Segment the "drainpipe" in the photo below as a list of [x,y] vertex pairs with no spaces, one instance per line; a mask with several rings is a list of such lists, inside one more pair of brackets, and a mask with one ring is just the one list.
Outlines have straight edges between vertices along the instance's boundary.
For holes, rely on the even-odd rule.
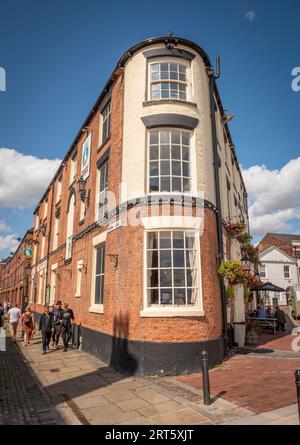
[[[50,212],[49,222],[48,237],[47,259],[46,279],[45,288],[45,293],[46,291],[47,293],[48,279],[49,261],[50,245],[51,239],[52,219],[53,207],[54,189],[54,185],[52,185],[51,203]],[[49,202],[48,204],[48,213],[49,211]],[[51,298],[51,294],[50,293],[49,298]],[[46,297],[46,293],[45,294],[45,299]],[[51,293],[51,288],[50,291]],[[49,303],[50,305],[50,300]]]
[[[219,61],[219,57],[217,60],[217,73],[214,77],[214,72],[212,68],[208,70],[210,95],[211,122],[213,153],[214,175],[215,183],[216,205],[217,231],[219,256],[220,261],[224,259],[223,236],[221,210],[220,182],[219,173],[219,161],[217,141],[216,123],[215,114],[215,104],[214,91],[215,79],[220,78]],[[222,307],[223,327],[222,331],[223,335],[224,346],[225,354],[228,353],[227,321],[226,298],[224,279],[220,276],[221,303]]]

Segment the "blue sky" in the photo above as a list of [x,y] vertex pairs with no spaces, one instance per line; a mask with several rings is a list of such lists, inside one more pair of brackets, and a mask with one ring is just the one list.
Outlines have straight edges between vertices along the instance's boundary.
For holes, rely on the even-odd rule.
[[[194,0],[165,2],[123,1],[105,2],[97,0],[1,0],[0,13],[0,67],[6,68],[7,92],[0,92],[0,149],[5,148],[0,177],[0,257],[9,253],[17,236],[22,236],[27,227],[32,226],[32,210],[46,185],[36,180],[34,170],[21,168],[31,163],[38,169],[50,160],[48,172],[54,171],[57,165],[55,159],[63,157],[120,56],[135,42],[154,36],[165,35],[170,29],[177,35],[195,41],[207,52],[213,62],[218,53],[221,57],[221,77],[218,82],[224,107],[236,115],[230,126],[240,162],[245,170],[245,177],[250,193],[250,202],[253,206],[253,224],[255,235],[260,236],[264,230],[300,232],[299,189],[296,197],[294,187],[286,186],[288,182],[299,182],[299,150],[300,132],[299,117],[300,95],[291,89],[292,68],[300,65],[299,38],[300,3],[296,0],[281,1],[217,0],[213,2]],[[31,189],[24,197],[18,190],[26,188],[28,180],[35,193]],[[3,172],[4,161],[16,168],[11,174],[9,168]],[[17,184],[18,199],[9,198]],[[2,184],[10,178],[11,182],[9,192]]]

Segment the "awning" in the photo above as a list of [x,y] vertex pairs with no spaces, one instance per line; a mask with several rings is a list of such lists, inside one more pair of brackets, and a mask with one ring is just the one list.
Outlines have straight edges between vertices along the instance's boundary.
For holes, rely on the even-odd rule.
[[253,291],[264,291],[281,292],[285,292],[286,290],[273,284],[269,282],[266,282],[266,283],[255,286],[254,286],[250,289]]

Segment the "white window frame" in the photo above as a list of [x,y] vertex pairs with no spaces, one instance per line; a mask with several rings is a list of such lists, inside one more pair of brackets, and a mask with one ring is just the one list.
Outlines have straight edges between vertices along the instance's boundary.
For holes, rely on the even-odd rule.
[[60,216],[55,216],[54,224],[53,239],[52,249],[53,251],[57,249],[58,245],[59,230],[60,220]]
[[[289,279],[291,278],[290,265],[284,265],[283,267],[284,277],[285,279]],[[286,276],[286,273],[288,273],[288,276]]]
[[69,180],[71,185],[74,181],[76,177],[77,173],[77,152],[75,152],[71,158],[70,161],[70,176]]
[[[104,108],[101,113],[101,125],[102,123],[101,130],[102,140],[101,145],[105,143],[110,137],[111,133],[111,100],[109,100],[109,101]],[[105,136],[104,132],[104,125],[107,120],[109,121],[109,125],[107,127],[107,131]]]
[[[182,128],[165,127],[161,127],[147,131],[147,193],[151,195],[155,195],[159,194],[166,195],[172,195],[177,194],[189,196],[194,195],[197,191],[197,175],[196,164],[195,141],[195,134],[191,130],[187,130]],[[181,131],[189,133],[189,170],[190,190],[182,192],[178,191],[174,192],[160,191],[150,191],[150,137],[151,133],[156,132],[161,130],[172,131]],[[160,165],[159,170],[158,178],[165,175],[160,175]],[[159,156],[158,160],[159,166],[161,160]],[[170,178],[174,177],[170,173]],[[183,175],[179,176],[182,180]],[[159,142],[158,146],[159,148],[161,144]],[[180,148],[182,149],[182,144],[180,144]],[[181,164],[184,161],[180,160]],[[171,161],[176,160],[172,158]]]
[[56,203],[60,201],[62,196],[62,176],[60,176],[57,181],[56,198]]
[[[102,220],[103,219],[108,208],[107,195],[108,190],[109,172],[109,158],[107,158],[97,169],[96,191],[96,221]],[[105,188],[101,191],[100,189],[101,183],[101,170],[105,165],[107,178]],[[100,204],[102,201],[103,205],[102,207],[101,205],[101,210],[102,214],[100,218]]]
[[[166,58],[162,57],[152,58],[148,65],[148,94],[147,96],[149,101],[157,101],[172,100],[182,102],[190,101],[192,96],[191,91],[191,63],[188,61],[180,58],[172,57],[168,57]],[[152,81],[151,76],[152,69],[152,65],[159,64],[173,64],[185,66],[186,70],[186,80],[184,81],[172,79],[161,79]],[[186,86],[186,99],[174,98],[169,97],[167,98],[152,99],[151,94],[151,88],[152,84],[166,83],[170,83],[183,84]]]
[[79,260],[77,261],[76,276],[76,289],[75,296],[76,298],[80,298],[81,296],[81,292],[82,274],[83,264],[83,260]]
[[[201,218],[192,217],[168,216],[167,217],[162,216],[158,217],[150,217],[142,218],[144,229],[143,258],[143,308],[140,313],[141,317],[165,317],[188,316],[204,316],[203,303],[202,278],[201,265],[200,227],[202,222]],[[160,307],[148,306],[147,279],[147,243],[148,233],[154,231],[172,231],[195,232],[196,248],[197,253],[196,257],[198,274],[197,273],[198,291],[198,296],[197,301],[193,307],[184,306]]]
[[57,274],[57,270],[58,264],[56,263],[51,266],[50,289],[50,304],[52,305],[55,303],[56,289]]
[[97,249],[101,244],[105,244],[107,236],[107,231],[106,231],[93,238],[92,242],[93,244],[93,248],[92,269],[91,290],[90,292],[91,298],[90,303],[89,312],[94,313],[103,314],[104,312],[104,304],[95,304],[95,293],[96,273],[95,275],[96,270],[97,250]]
[[[265,264],[261,264],[260,267],[260,277],[263,278],[267,278],[267,266]],[[262,271],[262,266],[264,269],[264,271]],[[263,272],[264,274],[264,275],[262,274]]]

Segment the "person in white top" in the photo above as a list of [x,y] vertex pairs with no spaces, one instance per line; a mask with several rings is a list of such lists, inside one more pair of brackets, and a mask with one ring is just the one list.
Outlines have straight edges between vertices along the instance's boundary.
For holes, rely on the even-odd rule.
[[18,306],[18,304],[15,304],[15,307],[9,309],[8,314],[9,321],[11,328],[12,340],[15,344],[16,342],[16,337],[17,329],[20,317],[21,317],[21,311]]

